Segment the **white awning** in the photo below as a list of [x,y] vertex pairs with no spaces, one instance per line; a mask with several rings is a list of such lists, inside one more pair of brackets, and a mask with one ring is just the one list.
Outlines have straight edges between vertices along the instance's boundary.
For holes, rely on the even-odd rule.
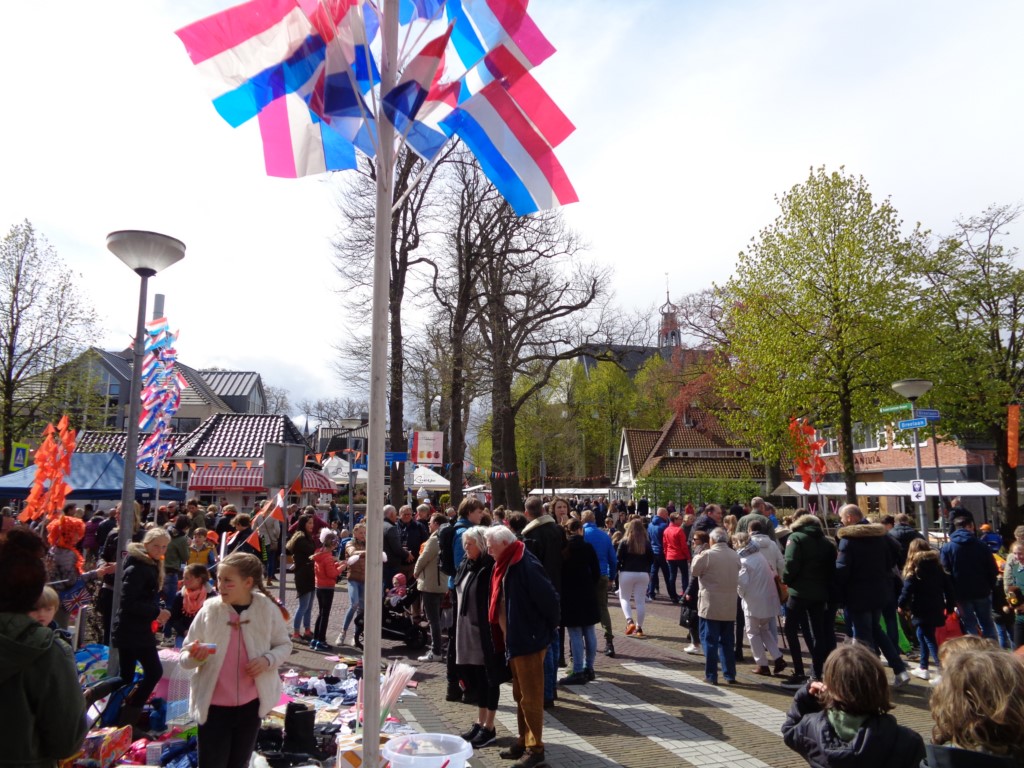
[[[846,493],[845,482],[828,482],[812,483],[809,489],[804,489],[802,481],[785,481],[774,490],[772,495],[781,496],[809,496],[844,497]],[[885,496],[910,496],[910,482],[875,481],[875,482],[856,482],[856,495],[880,497]],[[943,482],[941,486],[943,496],[947,498],[956,496],[971,497],[998,497],[998,490],[981,482]],[[939,484],[932,482],[925,482],[926,496],[939,497]]]
[[539,488],[534,488],[529,491],[529,495],[535,495],[539,496],[546,495],[572,496],[597,497],[608,496],[608,488],[554,488],[548,487],[543,489]]

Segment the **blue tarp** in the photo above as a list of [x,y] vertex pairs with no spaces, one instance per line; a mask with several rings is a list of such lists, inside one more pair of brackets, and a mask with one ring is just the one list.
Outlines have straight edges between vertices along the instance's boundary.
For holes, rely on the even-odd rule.
[[[73,453],[71,457],[71,472],[65,479],[71,489],[68,495],[69,500],[94,499],[113,500],[121,497],[125,466],[124,458],[117,453]],[[36,473],[36,466],[32,466],[0,478],[0,498],[26,498],[32,488]],[[135,482],[135,496],[138,501],[151,500],[155,498],[158,482],[154,477],[137,470]],[[185,491],[164,483],[159,483],[160,499],[183,501],[186,495]]]

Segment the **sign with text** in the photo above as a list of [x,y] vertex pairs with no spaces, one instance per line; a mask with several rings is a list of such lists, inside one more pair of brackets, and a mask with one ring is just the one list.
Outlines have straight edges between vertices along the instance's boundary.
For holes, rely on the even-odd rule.
[[908,430],[926,427],[928,422],[926,418],[913,418],[915,419],[902,420],[898,422],[898,428],[901,430]]
[[408,460],[418,464],[433,465],[443,464],[442,454],[443,440],[444,433],[439,431],[413,431]]

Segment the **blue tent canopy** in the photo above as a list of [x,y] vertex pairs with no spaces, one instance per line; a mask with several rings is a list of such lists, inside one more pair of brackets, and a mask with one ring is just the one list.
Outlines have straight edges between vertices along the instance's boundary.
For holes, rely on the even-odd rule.
[[[70,488],[68,498],[74,500],[120,499],[121,495],[125,468],[125,461],[119,453],[73,453],[71,457],[71,472],[65,479]],[[136,501],[154,500],[158,484],[160,499],[183,501],[186,495],[184,490],[158,481],[151,476],[136,469],[135,490]],[[37,470],[34,465],[0,478],[0,498],[26,498],[31,491]]]

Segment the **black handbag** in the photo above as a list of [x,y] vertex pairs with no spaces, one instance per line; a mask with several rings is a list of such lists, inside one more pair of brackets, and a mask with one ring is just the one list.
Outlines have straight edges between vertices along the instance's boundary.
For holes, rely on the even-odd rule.
[[685,604],[685,601],[680,607],[679,625],[684,628],[691,630],[696,630],[699,622],[699,616],[697,610]]

